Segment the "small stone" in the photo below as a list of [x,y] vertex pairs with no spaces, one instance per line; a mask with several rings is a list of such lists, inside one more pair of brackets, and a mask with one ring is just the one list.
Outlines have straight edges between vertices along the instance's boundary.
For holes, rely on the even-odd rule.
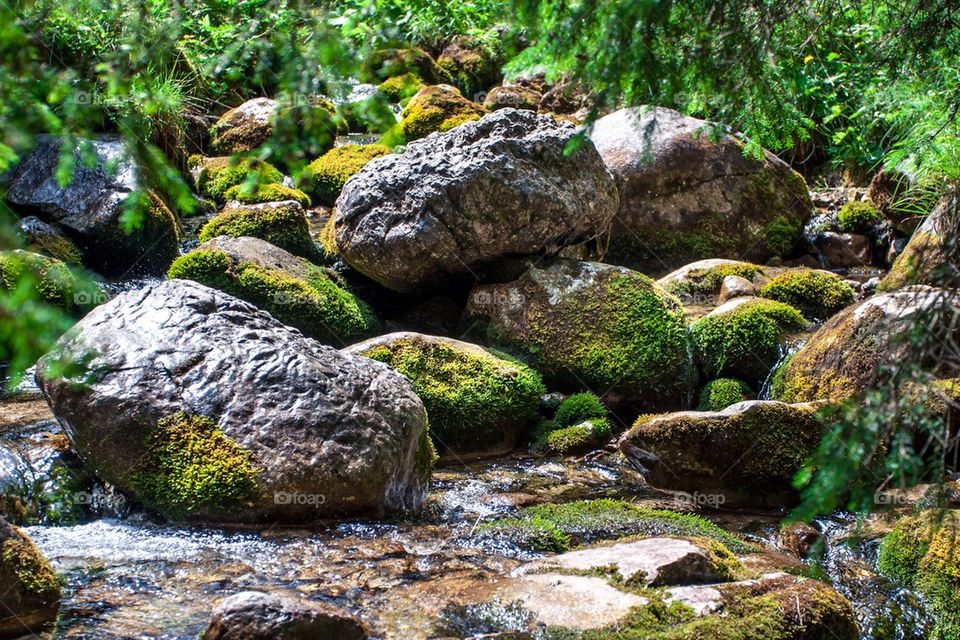
[[751,281],[743,277],[730,275],[724,278],[719,295],[718,302],[721,304],[733,298],[753,296],[756,295],[756,288]]

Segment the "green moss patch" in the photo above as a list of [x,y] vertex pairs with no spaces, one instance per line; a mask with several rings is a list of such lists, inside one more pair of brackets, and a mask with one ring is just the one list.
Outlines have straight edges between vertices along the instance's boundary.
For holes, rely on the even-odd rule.
[[855,291],[837,275],[826,271],[807,269],[797,269],[780,274],[763,286],[760,293],[762,297],[778,301],[793,306],[810,318],[826,319],[854,302],[856,298]]
[[[2,574],[16,579],[15,585],[4,580],[5,588],[16,587],[22,599],[31,605],[38,603],[55,603],[61,598],[60,583],[50,566],[33,543],[10,525],[5,523],[7,527],[14,530],[15,535],[4,540],[0,549],[0,562],[2,562]],[[6,592],[3,597],[8,600]]]
[[301,188],[315,196],[320,203],[330,206],[334,204],[348,179],[363,168],[370,160],[390,153],[390,148],[380,144],[360,145],[348,144],[334,148],[310,164],[301,175]]
[[39,299],[48,304],[56,306],[70,313],[79,314],[105,301],[107,297],[100,286],[83,273],[68,266],[60,260],[39,254],[20,250],[0,252],[0,287],[9,291],[24,290],[32,291]]
[[707,378],[734,377],[756,384],[763,381],[780,356],[781,340],[787,331],[804,329],[808,324],[798,310],[786,304],[770,300],[750,300],[725,311],[712,313],[696,321],[690,328],[692,337],[703,372]]
[[540,397],[545,390],[539,375],[528,367],[512,359],[504,358],[479,348],[461,349],[455,343],[411,337],[394,340],[388,344],[377,345],[362,355],[384,362],[406,376],[425,406],[436,442],[442,452],[478,452],[512,445],[518,435],[535,419]]
[[296,255],[309,259],[317,259],[320,255],[318,249],[309,232],[309,224],[301,207],[278,205],[266,205],[234,206],[226,208],[204,225],[197,236],[201,243],[222,235],[233,237],[249,236],[259,238]]
[[220,202],[226,201],[226,191],[232,187],[243,184],[252,189],[259,184],[281,183],[284,175],[271,164],[250,159],[238,159],[227,156],[207,158],[199,156],[191,156],[189,163],[197,191],[204,196]]
[[608,410],[596,395],[589,393],[572,394],[560,404],[553,418],[542,423],[538,429],[538,434],[534,448],[561,455],[584,451],[604,444],[609,440],[612,431],[608,416]]
[[731,378],[720,378],[708,382],[701,391],[698,409],[702,411],[720,411],[731,405],[753,398],[755,394],[745,382]]
[[147,441],[148,453],[140,469],[136,472],[134,484],[140,496],[147,505],[168,516],[179,518],[198,512],[209,513],[235,512],[248,506],[259,494],[257,471],[253,464],[252,455],[228,437],[208,418],[181,413],[159,421]]
[[407,73],[402,75],[391,77],[381,83],[378,88],[391,102],[400,103],[412,97],[427,85],[424,82],[420,77],[412,73]]
[[249,186],[244,183],[228,188],[224,195],[225,199],[249,204],[286,201],[292,200],[297,202],[304,207],[308,207],[312,204],[309,196],[301,190],[288,187],[278,183],[273,183]]
[[425,87],[412,98],[404,109],[399,127],[404,139],[409,142],[425,137],[433,132],[449,130],[465,122],[481,118],[486,112],[481,106],[465,98],[455,88],[445,85]]
[[[600,499],[557,504],[546,504],[524,508],[518,518],[505,518],[481,525],[478,529],[481,536],[507,539],[519,547],[540,551],[565,551],[575,546],[602,540],[612,540],[632,535],[701,537],[718,541],[734,552],[753,552],[754,547],[707,520],[695,515],[662,510],[643,508],[622,500]],[[538,534],[530,537],[533,541],[544,540],[549,542],[549,548],[532,546],[529,540],[515,534],[533,530]],[[557,549],[554,543],[565,538],[568,543]]]
[[193,280],[247,301],[267,311],[282,323],[298,328],[306,334],[328,344],[340,347],[346,342],[369,335],[379,329],[379,323],[371,309],[346,289],[329,271],[311,264],[305,266],[306,275],[302,277],[247,261],[236,261],[224,251],[200,248],[178,258],[170,267],[167,277]]
[[868,232],[878,223],[883,219],[883,215],[872,203],[860,201],[845,203],[838,212],[838,224],[841,231],[853,233]]

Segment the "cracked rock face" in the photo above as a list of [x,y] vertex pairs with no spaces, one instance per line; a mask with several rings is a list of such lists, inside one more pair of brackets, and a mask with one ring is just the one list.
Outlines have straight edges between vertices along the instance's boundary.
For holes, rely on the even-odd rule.
[[[424,407],[405,378],[385,365],[363,357],[347,355],[305,337],[249,304],[189,280],[172,280],[122,294],[88,314],[47,358],[62,350],[76,358],[82,352],[97,354],[91,365],[92,379],[86,387],[69,378],[37,376],[43,393],[80,455],[106,480],[136,497],[139,493],[134,463],[144,458],[149,437],[159,420],[183,412],[211,419],[225,436],[251,454],[251,463],[257,470],[258,495],[247,504],[234,505],[225,513],[194,513],[199,518],[242,521],[275,520],[304,521],[347,512],[382,512],[418,508],[425,494],[427,478],[416,462],[426,419]],[[302,500],[295,496],[323,496]]]
[[620,208],[614,222],[606,261],[636,268],[664,272],[698,259],[722,257],[762,262],[773,256],[787,253],[802,234],[802,227],[814,209],[804,180],[775,155],[765,151],[763,160],[744,155],[744,142],[731,135],[715,131],[712,123],[685,116],[671,109],[639,107],[621,110],[597,120],[588,134],[618,183]]
[[607,227],[619,204],[615,183],[592,145],[586,140],[573,154],[565,155],[563,150],[576,133],[574,126],[526,111],[505,109],[442,134],[435,134],[407,146],[405,152],[375,159],[348,181],[337,203],[336,240],[342,255],[351,266],[389,288],[403,292],[419,290],[450,278],[472,279],[504,258],[551,252],[593,238]]

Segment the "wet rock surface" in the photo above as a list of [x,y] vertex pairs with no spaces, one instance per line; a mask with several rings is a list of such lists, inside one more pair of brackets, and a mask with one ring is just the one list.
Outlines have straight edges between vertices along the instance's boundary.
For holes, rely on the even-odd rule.
[[366,640],[369,631],[362,622],[333,607],[282,598],[261,592],[247,591],[233,595],[218,604],[212,615],[211,621],[203,635],[204,640],[310,640],[318,638],[334,638],[345,640]]

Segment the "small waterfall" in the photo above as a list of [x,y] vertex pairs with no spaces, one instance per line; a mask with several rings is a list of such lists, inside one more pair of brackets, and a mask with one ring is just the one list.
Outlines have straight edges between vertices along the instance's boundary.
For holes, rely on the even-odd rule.
[[781,347],[778,359],[767,375],[762,385],[758,395],[758,399],[763,400],[771,400],[771,389],[773,377],[779,368],[785,364],[788,359],[806,344],[806,339],[799,339]]

